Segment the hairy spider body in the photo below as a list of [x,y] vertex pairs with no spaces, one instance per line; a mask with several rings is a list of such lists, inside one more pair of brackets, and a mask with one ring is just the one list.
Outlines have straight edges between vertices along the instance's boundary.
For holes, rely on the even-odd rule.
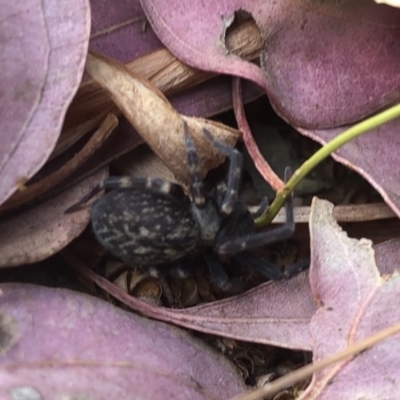
[[191,252],[197,244],[200,236],[200,229],[197,222],[191,212],[189,204],[178,200],[166,194],[135,189],[128,190],[115,190],[108,193],[93,205],[91,212],[92,225],[95,234],[100,243],[112,254],[124,261],[136,264],[140,266],[152,266],[172,262]]
[[197,246],[207,247],[239,234],[249,234],[254,232],[253,218],[243,202],[238,202],[233,213],[235,220],[227,219],[218,211],[221,205],[214,201],[222,197],[225,191],[223,184],[216,189],[220,192],[215,196],[215,190],[207,195],[204,207],[200,209],[191,203],[189,198],[178,199],[168,194],[140,190],[132,188],[128,190],[114,190],[109,192],[95,203],[91,210],[91,219],[94,232],[99,242],[112,254],[124,261],[143,266],[154,266],[173,262],[187,255]]
[[[74,210],[104,188],[111,190],[93,204],[91,212],[93,230],[99,242],[112,254],[129,264],[134,264],[152,273],[158,269],[166,270],[166,266],[183,258],[200,246],[213,279],[220,288],[228,291],[233,286],[219,260],[219,255],[230,255],[239,263],[246,263],[267,278],[276,280],[294,275],[308,266],[303,263],[292,268],[286,273],[267,260],[262,259],[247,250],[288,238],[294,231],[293,209],[290,197],[285,205],[287,222],[283,225],[268,231],[256,232],[253,220],[267,209],[269,203],[264,200],[255,215],[250,214],[244,201],[238,196],[242,167],[242,156],[238,151],[214,139],[210,133],[204,129],[204,134],[213,147],[227,156],[230,162],[227,182],[219,184],[211,192],[205,193],[200,175],[196,148],[185,123],[184,128],[184,142],[188,157],[188,162],[191,178],[190,197],[186,196],[179,185],[157,178],[109,177],[68,211]],[[186,275],[178,264],[170,268],[170,272],[177,276]]]

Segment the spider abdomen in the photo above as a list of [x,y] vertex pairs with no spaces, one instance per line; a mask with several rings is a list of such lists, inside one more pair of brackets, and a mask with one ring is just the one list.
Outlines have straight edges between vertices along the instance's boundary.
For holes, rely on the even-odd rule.
[[136,264],[140,266],[151,266],[171,262],[183,257],[191,251],[197,244],[200,234],[200,229],[188,206],[183,202],[166,195],[150,191],[133,189],[125,190],[115,190],[108,193],[94,204],[91,211],[92,224],[94,232],[97,238],[107,251],[124,261]]

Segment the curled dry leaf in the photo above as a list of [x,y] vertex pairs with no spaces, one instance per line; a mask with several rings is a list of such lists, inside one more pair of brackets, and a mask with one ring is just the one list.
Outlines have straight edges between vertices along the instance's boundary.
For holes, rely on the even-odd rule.
[[0,212],[6,211],[38,198],[41,195],[50,189],[54,187],[78,168],[93,155],[95,151],[99,149],[102,144],[107,140],[118,124],[118,118],[113,114],[108,114],[108,115],[100,126],[87,142],[83,148],[57,170],[54,172],[47,175],[42,179],[34,183],[29,185],[23,190],[16,193],[6,202],[0,207]]
[[216,167],[223,161],[224,157],[213,149],[203,135],[203,129],[207,128],[214,137],[233,146],[239,136],[239,131],[219,123],[199,118],[192,118],[183,116],[176,111],[160,91],[143,78],[127,69],[124,65],[100,55],[89,54],[86,66],[87,71],[104,87],[111,92],[113,99],[125,116],[152,149],[171,170],[179,180],[186,184],[189,180],[188,169],[186,163],[186,153],[183,142],[183,123],[187,122],[191,135],[195,141],[203,176],[212,168]]
[[64,214],[65,210],[75,203],[91,190],[99,181],[107,176],[107,170],[102,170],[71,188],[42,203],[5,220],[0,223],[0,267],[11,267],[38,262],[54,254],[63,248],[83,232],[90,220],[90,213],[88,208],[69,214]]
[[[348,238],[334,220],[332,214],[333,205],[325,201],[314,199],[310,225],[312,245],[310,278],[313,295],[319,306],[311,321],[310,327],[313,344],[314,361],[321,360],[400,321],[400,308],[396,306],[400,293],[400,275],[397,268],[392,274],[380,275],[376,265],[371,241],[365,239],[357,240]],[[365,351],[352,360],[343,361],[314,374],[312,382],[300,399],[336,400],[361,398],[382,399],[398,399],[400,361],[398,356],[400,349],[400,336],[395,335]]]
[[[106,0],[99,3],[92,4],[94,37],[90,44],[91,50],[99,51],[112,58],[121,61],[127,59],[126,51],[132,50],[131,61],[125,65],[128,69],[147,79],[164,93],[171,101],[175,108],[185,115],[197,116],[206,118],[218,114],[231,108],[231,77],[220,76],[207,82],[199,83],[210,79],[215,75],[189,67],[175,57],[166,48],[159,48],[160,44],[153,48],[151,42],[155,45],[152,31],[138,31],[138,21],[144,21],[143,12],[138,0],[129,1],[129,7],[122,5],[116,10],[112,0]],[[88,80],[82,84],[67,113],[63,130],[60,140],[60,149],[64,148],[81,137],[91,129],[95,128],[106,113],[111,111],[115,112],[116,108],[110,97],[109,93],[100,88],[95,80]],[[231,31],[227,37],[227,45],[229,49],[247,59],[255,58],[261,50],[262,44],[258,28],[252,23],[244,22]],[[243,93],[245,101],[250,101],[262,95],[262,91],[254,85],[244,84]],[[129,48],[120,49],[121,43],[126,43],[127,37],[129,41]],[[149,53],[134,59],[138,54]],[[110,10],[114,11],[110,17]],[[102,15],[107,12],[107,16]]]
[[67,290],[53,289],[33,285],[11,284],[1,284],[0,335],[4,349],[0,355],[0,398],[29,398],[16,395],[24,389],[33,394],[29,399],[102,399],[117,400],[134,398],[140,400],[168,399],[219,400],[229,398],[246,390],[238,371],[224,357],[187,333],[176,328],[129,313],[99,299]]
[[176,183],[174,175],[166,166],[157,155],[155,155],[147,146],[142,146],[121,157],[112,164],[112,169],[116,171],[118,175],[128,175],[137,178],[148,178],[146,177],[161,178]]
[[2,41],[0,84],[1,88],[0,101],[0,136],[1,140],[0,153],[0,203],[4,202],[11,194],[21,187],[43,166],[53,149],[59,135],[66,110],[81,80],[89,39],[90,13],[88,1],[60,2],[56,0],[43,2],[35,1],[31,2],[15,1],[3,3],[0,30]]
[[400,8],[400,1],[398,0],[375,0],[376,3],[381,4],[386,4],[395,7]]

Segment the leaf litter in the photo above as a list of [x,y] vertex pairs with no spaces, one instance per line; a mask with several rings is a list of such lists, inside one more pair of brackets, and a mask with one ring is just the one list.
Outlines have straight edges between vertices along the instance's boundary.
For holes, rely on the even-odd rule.
[[[262,285],[242,295],[183,310],[167,309],[146,304],[129,296],[106,280],[91,273],[91,277],[98,285],[129,306],[148,316],[189,328],[230,338],[313,351],[314,361],[318,361],[347,347],[399,321],[399,313],[395,300],[399,290],[399,275],[394,264],[400,255],[399,238],[376,246],[376,262],[371,242],[365,239],[358,240],[348,238],[332,217],[333,206],[326,201],[315,199],[313,204],[310,225],[312,240],[312,263],[310,273],[311,289],[305,274],[289,281]],[[345,399],[354,398],[360,393],[376,393],[372,398],[396,398],[398,384],[396,378],[390,378],[385,385],[381,385],[381,370],[389,377],[397,373],[396,351],[386,358],[386,353],[400,344],[399,336],[396,335],[364,352],[353,360],[316,373],[310,386],[300,399],[319,398],[334,398]],[[70,264],[75,263],[75,267],[80,269],[79,262],[69,259]],[[381,265],[382,276],[375,264]],[[302,308],[304,319],[299,318]],[[369,379],[369,386],[363,385]],[[292,316],[287,319],[285,312]]]
[[[396,252],[399,243],[395,241],[378,246],[376,252],[377,263],[379,268],[381,262],[385,267],[386,275],[381,277],[365,255],[365,263],[370,266],[365,273],[370,278],[363,282],[362,268],[350,264],[350,276],[347,275],[349,282],[345,281],[344,273],[349,273],[348,268],[343,268],[342,275],[337,275],[339,280],[333,280],[331,276],[326,277],[324,271],[333,268],[333,275],[337,273],[333,261],[337,253],[342,257],[344,252],[340,252],[335,247],[337,240],[332,243],[331,255],[325,263],[319,262],[325,252],[329,252],[330,247],[326,243],[324,236],[329,227],[337,228],[335,224],[329,220],[329,212],[316,203],[314,206],[313,219],[317,213],[322,219],[324,214],[326,219],[323,223],[319,220],[312,222],[311,227],[315,231],[321,228],[321,233],[313,236],[315,240],[312,244],[315,253],[319,257],[314,257],[311,275],[311,290],[305,273],[290,282],[267,283],[241,296],[216,302],[210,305],[204,305],[185,310],[167,310],[160,308],[152,308],[134,299],[125,303],[148,315],[165,320],[200,331],[214,333],[243,340],[252,340],[259,343],[269,343],[284,347],[308,350],[313,349],[315,359],[320,359],[332,351],[333,352],[376,331],[390,323],[397,315],[395,310],[387,310],[389,304],[385,301],[396,293],[397,287],[396,273],[392,274],[390,267],[396,264],[399,258]],[[313,382],[308,390],[303,396],[326,396],[320,398],[347,398],[354,395],[368,395],[362,391],[363,376],[367,375],[369,382],[368,390],[381,396],[390,396],[397,381],[393,380],[380,388],[380,382],[376,379],[369,379],[378,375],[383,371],[389,376],[393,373],[391,366],[386,364],[386,355],[390,348],[378,345],[374,353],[375,347],[366,351],[360,356],[348,363],[343,363],[329,370],[327,374],[315,374]],[[319,93],[317,89],[311,87],[312,95],[308,95],[306,104],[299,104],[298,98],[291,99],[285,96],[292,95],[288,88],[278,82],[281,77],[285,80],[283,72],[277,81],[271,81],[274,90],[282,90],[281,98],[285,100],[288,107],[292,107],[289,111],[285,110],[283,114],[290,121],[301,121],[301,116],[308,107],[321,96],[325,99],[326,93]],[[395,209],[397,205],[396,193],[397,175],[389,175],[393,178],[386,187],[379,179],[383,176],[379,168],[379,164],[373,166],[377,172],[374,178],[369,165],[362,166],[361,161],[356,161],[353,166],[366,176],[371,173],[371,181],[377,188],[384,187],[381,191],[388,203],[393,200],[391,206]],[[327,338],[331,333],[330,319],[325,315],[332,316],[337,309],[336,302],[340,305],[341,296],[349,302],[352,308],[348,310],[343,308],[350,316],[338,321],[343,325],[342,330],[348,333],[341,337],[338,333],[333,338],[331,344]],[[300,127],[311,136],[316,132],[315,139],[323,130],[313,130],[313,124],[329,125],[332,118],[336,121],[335,107],[331,107],[324,113],[311,113],[314,119],[309,120],[305,125],[307,129]],[[369,109],[365,110],[356,107],[358,103],[352,102],[353,108],[349,106],[341,116],[347,118],[345,123],[351,123],[355,116],[376,110],[376,98],[373,98],[367,105]],[[379,137],[382,153],[388,149],[393,150],[396,143],[393,139],[392,133],[396,130],[396,126],[390,128],[390,135]],[[361,153],[360,160],[375,160],[371,155],[371,149],[376,146],[371,142],[371,147],[359,145],[354,148],[354,152],[359,151],[357,158]],[[36,252],[30,259],[23,251],[19,263],[32,262],[42,258],[44,253]],[[279,65],[279,71],[289,72],[283,67],[290,64],[283,56],[281,61],[279,57],[268,67]],[[181,174],[184,180],[184,170],[169,160],[165,155],[161,154],[165,162],[170,164],[177,175]],[[15,325],[9,322],[9,318],[5,317],[2,321],[9,327],[7,337],[14,337]],[[366,242],[361,242],[361,245],[352,247],[355,254],[365,250],[371,253]],[[342,397],[334,397],[329,387],[336,384],[344,386],[344,388],[335,387]],[[384,105],[393,100],[390,91],[382,96]],[[294,11],[288,11],[283,8],[275,15],[289,17]],[[334,16],[333,20],[340,20],[341,10],[328,10]],[[388,68],[381,76],[384,81],[388,80],[391,62],[387,62]],[[385,165],[392,167],[398,162],[394,155]],[[301,91],[302,84],[309,91],[308,82],[300,79],[297,82]],[[88,223],[87,210],[82,221],[81,230]],[[351,165],[353,162],[351,156],[344,155],[343,160]],[[397,344],[396,337],[388,339],[394,349]],[[386,88],[376,86],[377,97]],[[334,304],[333,309],[326,310],[325,302]],[[14,341],[10,339],[4,348],[12,348]],[[361,356],[365,357],[363,366],[356,363]],[[130,99],[121,107],[127,109],[132,104]],[[302,6],[294,3],[294,10],[303,11]],[[371,289],[370,296],[367,301],[362,294],[367,292]],[[357,287],[358,298],[349,289]],[[230,23],[230,19],[226,18],[223,22],[225,25],[224,30]],[[131,79],[132,73],[123,77],[122,81]],[[57,247],[56,252],[66,245],[68,241],[64,241],[62,245]],[[354,377],[351,386],[347,380],[348,376]],[[339,282],[345,282],[340,288],[333,286]],[[113,72],[119,71],[124,68],[114,66]],[[161,100],[163,96],[153,90],[154,94]],[[385,32],[387,25],[383,24],[380,33]],[[125,302],[129,296],[125,294],[120,299]],[[347,107],[346,102],[336,105],[338,107]],[[315,19],[315,10],[311,10],[310,16]],[[275,107],[282,113],[280,105],[275,102]],[[326,129],[327,136],[336,130]],[[118,291],[109,290],[112,294],[118,297]],[[47,238],[52,239],[52,232],[50,228]],[[45,250],[46,257],[53,253],[49,250]],[[341,266],[349,264],[349,260],[345,259]],[[34,288],[31,292],[40,292],[41,288]],[[90,306],[84,305],[81,309],[90,310]],[[356,94],[362,97],[362,91],[356,90]],[[222,72],[219,68],[210,70],[214,72]],[[116,89],[115,83],[111,86],[112,91]],[[309,320],[313,329],[308,330]],[[47,343],[42,343],[45,352]],[[339,245],[343,245],[344,241],[339,240]],[[324,282],[324,278],[329,278],[328,283]],[[269,60],[264,60],[264,68]],[[133,146],[138,146],[135,138]],[[299,93],[294,90],[293,97]],[[175,115],[177,121],[182,117]],[[56,224],[57,216],[52,220]],[[362,285],[350,285],[355,282]],[[274,99],[273,90],[270,98]],[[253,314],[255,318],[253,322],[251,318]],[[309,399],[317,397],[301,397]],[[396,366],[396,360],[391,360]],[[313,315],[318,306],[319,310]],[[322,10],[321,14],[324,14],[326,10]],[[196,61],[199,57],[192,57]],[[280,65],[284,59],[284,66]],[[326,140],[321,133],[322,140]],[[97,281],[101,287],[101,280]],[[109,289],[111,285],[103,287]],[[291,37],[284,39],[290,41]],[[250,71],[255,71],[252,66]],[[357,10],[357,6],[351,10]],[[373,132],[368,136],[374,136]],[[380,317],[376,319],[376,313]],[[339,295],[340,299],[334,297]],[[270,78],[274,78],[273,73]],[[283,83],[293,83],[288,81]],[[121,96],[117,96],[121,101]],[[314,304],[313,299],[317,300]],[[387,18],[391,18],[390,14]],[[136,116],[133,120],[137,120]]]

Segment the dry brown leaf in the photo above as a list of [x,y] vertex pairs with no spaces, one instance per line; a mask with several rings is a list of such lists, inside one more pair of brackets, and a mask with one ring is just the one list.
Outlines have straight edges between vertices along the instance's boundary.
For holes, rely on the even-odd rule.
[[208,170],[216,167],[223,161],[224,156],[214,150],[205,138],[202,129],[207,128],[215,138],[233,146],[239,137],[239,131],[216,122],[198,118],[185,117],[178,113],[159,90],[140,76],[130,71],[122,64],[101,55],[88,54],[86,69],[101,85],[111,92],[113,99],[125,116],[136,130],[179,180],[186,184],[189,180],[189,170],[186,163],[187,157],[183,142],[183,123],[187,122],[191,134],[195,142],[201,167],[201,173],[204,178]]
[[[109,94],[100,87],[93,79],[82,83],[67,113],[62,133],[55,154],[59,154],[78,140],[91,129],[96,128],[107,112],[117,112],[117,108],[111,99]],[[204,81],[211,79],[214,75],[190,67],[181,62],[166,49],[160,49],[149,54],[138,58],[126,64],[127,68],[149,80],[164,93],[169,96],[194,86]],[[229,33],[226,38],[226,44],[229,51],[236,54],[245,59],[255,59],[259,54],[263,44],[258,27],[253,21],[245,21]]]
[[140,146],[140,147],[125,155],[117,159],[112,165],[112,169],[119,175],[128,175],[137,178],[145,178],[149,177],[160,178],[176,183],[176,179],[172,173],[161,160],[157,155],[156,155],[146,146]]
[[86,227],[90,220],[90,210],[87,208],[71,214],[64,214],[65,210],[75,203],[84,195],[88,193],[99,181],[107,176],[107,169],[103,169],[75,186],[42,203],[0,223],[0,267],[11,267],[38,262],[51,256],[63,248],[79,235]]
[[400,1],[398,0],[375,0],[376,3],[381,4],[387,4],[387,5],[395,7],[400,8]]

